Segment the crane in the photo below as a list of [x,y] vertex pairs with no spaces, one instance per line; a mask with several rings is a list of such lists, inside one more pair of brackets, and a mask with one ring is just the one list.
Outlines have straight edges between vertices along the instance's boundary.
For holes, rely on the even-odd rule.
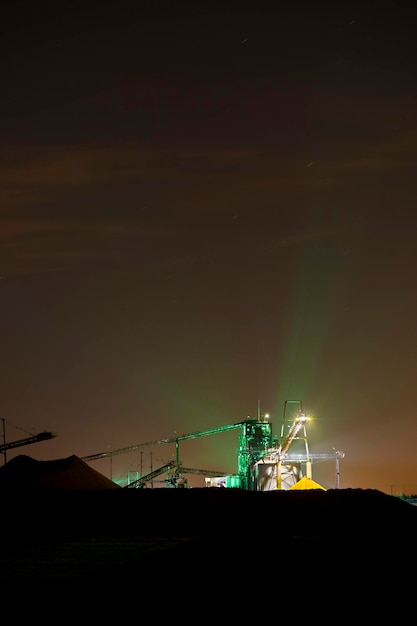
[[0,453],[10,449],[14,448],[28,445],[42,441],[51,439],[57,436],[57,434],[53,432],[47,432],[46,431],[33,435],[24,439],[18,440],[12,442],[6,443],[0,445]]
[[16,440],[12,442],[0,444],[0,453],[4,453],[5,462],[6,460],[6,451],[15,448],[32,444],[42,441],[48,440],[53,438],[57,436],[57,433],[44,431],[43,432],[36,434],[20,440]]
[[111,456],[122,454],[148,447],[152,447],[163,444],[175,443],[177,452],[177,461],[178,459],[179,442],[186,440],[228,431],[234,430],[242,427],[243,422],[239,422],[232,424],[226,425],[210,429],[181,435],[177,435],[170,437],[138,444],[131,446],[103,452],[81,457],[81,460],[88,462]]

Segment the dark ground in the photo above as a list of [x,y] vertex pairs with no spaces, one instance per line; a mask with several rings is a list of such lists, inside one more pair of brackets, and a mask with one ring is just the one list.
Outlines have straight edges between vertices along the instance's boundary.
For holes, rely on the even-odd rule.
[[366,604],[373,620],[386,602],[397,612],[411,611],[414,603],[416,548],[417,508],[404,500],[373,490],[327,490],[255,492],[214,488],[169,489],[21,492],[4,492],[1,531],[4,539],[0,571],[2,598],[19,606],[19,610],[40,610],[40,605],[51,608],[50,602],[65,606],[66,618],[80,611],[109,617],[108,611],[124,612],[136,602],[151,602],[161,621],[176,615],[178,607],[184,619],[191,601],[204,601],[203,616],[216,615],[218,611],[242,612],[242,620],[250,619],[246,603],[254,610],[269,613],[277,603],[280,615],[296,618],[297,612],[309,610],[311,603],[343,599],[343,613],[362,610]]

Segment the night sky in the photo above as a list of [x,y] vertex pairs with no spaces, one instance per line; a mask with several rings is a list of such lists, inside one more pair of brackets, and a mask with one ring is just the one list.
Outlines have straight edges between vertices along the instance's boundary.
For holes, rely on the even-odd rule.
[[[343,452],[341,487],[374,488],[390,493],[417,494],[417,213],[417,9],[414,2],[132,2],[6,2],[1,17],[0,178],[0,412],[8,442],[46,430],[58,434],[51,440],[7,451],[7,461],[22,453],[41,460],[88,455],[234,423],[267,412],[278,435],[286,402],[299,402],[309,415],[308,440],[311,453]],[[181,443],[183,466],[237,472],[238,430]],[[163,445],[94,462],[92,467],[122,484],[129,472],[161,465],[173,458],[174,446]],[[312,477],[329,489],[335,486],[334,461],[314,464]],[[190,485],[202,485],[202,477],[190,476]]]

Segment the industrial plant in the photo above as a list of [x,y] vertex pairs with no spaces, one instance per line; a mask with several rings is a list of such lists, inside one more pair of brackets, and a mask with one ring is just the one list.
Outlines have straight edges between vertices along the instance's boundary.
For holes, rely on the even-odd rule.
[[[301,401],[286,401],[280,434],[274,436],[268,414],[261,415],[259,402],[257,419],[249,418],[242,421],[213,428],[148,442],[82,457],[83,462],[91,462],[102,458],[167,444],[175,444],[175,459],[145,474],[138,472],[129,472],[126,488],[138,488],[153,487],[156,478],[166,475],[164,482],[167,487],[178,488],[187,487],[187,474],[197,474],[205,476],[205,486],[210,487],[237,488],[252,491],[288,490],[294,487],[303,479],[313,480],[313,468],[314,462],[333,459],[335,463],[335,488],[340,488],[340,461],[344,456],[343,452],[337,451],[327,454],[315,454],[310,452],[308,443],[307,430],[308,417],[303,411]],[[180,458],[180,442],[201,437],[227,432],[234,430],[240,431],[236,474],[228,474],[223,472],[183,466]]]

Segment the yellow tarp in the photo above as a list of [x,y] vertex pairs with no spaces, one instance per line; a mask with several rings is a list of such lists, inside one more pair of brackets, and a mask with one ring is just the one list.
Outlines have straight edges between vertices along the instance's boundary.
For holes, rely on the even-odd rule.
[[326,490],[326,489],[316,482],[311,479],[307,477],[303,477],[296,483],[291,487],[290,486],[290,490],[300,490],[317,489]]

